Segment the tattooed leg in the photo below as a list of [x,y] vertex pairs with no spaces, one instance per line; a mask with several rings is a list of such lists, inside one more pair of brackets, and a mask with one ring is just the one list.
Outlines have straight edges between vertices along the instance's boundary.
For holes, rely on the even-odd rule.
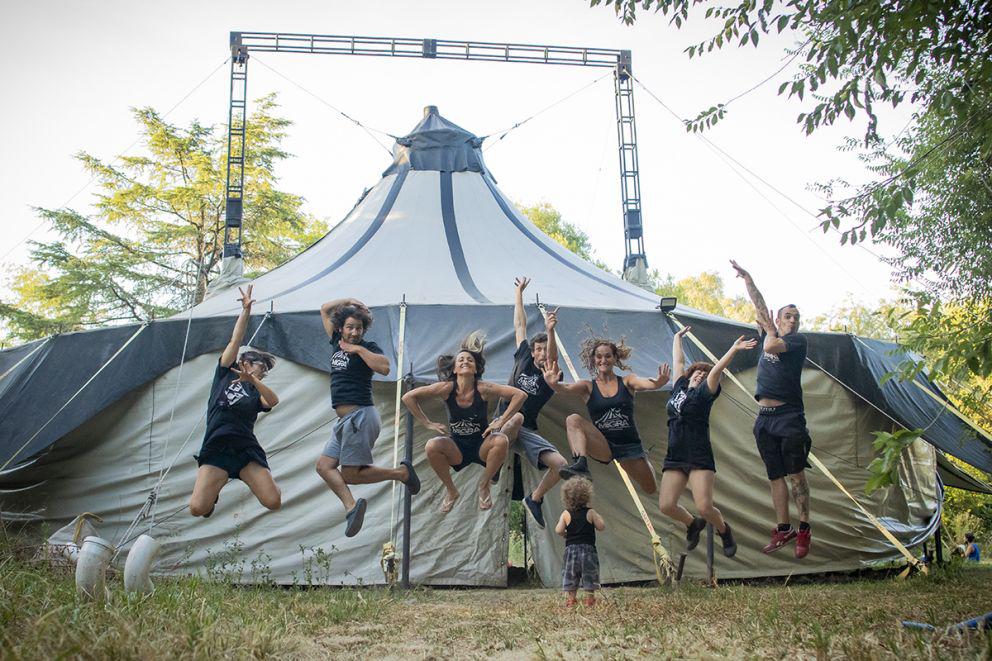
[[800,521],[808,523],[809,519],[809,486],[804,472],[790,475],[788,477],[791,487],[791,494],[798,510]]

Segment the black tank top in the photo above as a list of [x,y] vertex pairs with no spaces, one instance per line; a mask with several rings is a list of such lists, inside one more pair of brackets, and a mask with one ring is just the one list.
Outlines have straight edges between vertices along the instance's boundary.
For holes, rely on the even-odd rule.
[[573,510],[569,510],[570,517],[570,521],[566,528],[566,546],[581,544],[595,545],[596,537],[596,530],[594,525],[588,521],[587,516],[589,508],[584,506]]
[[592,422],[610,443],[618,445],[640,443],[640,439],[634,420],[634,396],[626,387],[622,378],[618,376],[618,386],[617,393],[611,397],[604,397],[597,386],[596,379],[592,380],[592,390],[591,395],[587,402],[587,408]]
[[488,410],[487,404],[476,387],[474,391],[472,404],[466,408],[461,407],[457,402],[457,384],[454,384],[450,393],[445,402],[448,413],[450,434],[454,438],[464,440],[481,441],[483,432],[487,426]]

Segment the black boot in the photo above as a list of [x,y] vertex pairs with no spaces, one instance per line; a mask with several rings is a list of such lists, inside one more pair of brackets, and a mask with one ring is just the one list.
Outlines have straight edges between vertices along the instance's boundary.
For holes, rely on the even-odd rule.
[[686,551],[689,552],[695,549],[700,539],[700,533],[706,526],[706,520],[700,517],[695,517],[687,528],[686,538],[687,542],[686,547]]
[[729,523],[725,523],[725,531],[722,533],[718,533],[722,540],[724,555],[729,558],[734,557],[737,551],[737,545],[735,540]]
[[577,456],[572,464],[566,465],[559,469],[559,474],[561,479],[566,480],[576,476],[583,477],[587,479],[591,479],[590,473],[587,464],[587,458],[584,456]]

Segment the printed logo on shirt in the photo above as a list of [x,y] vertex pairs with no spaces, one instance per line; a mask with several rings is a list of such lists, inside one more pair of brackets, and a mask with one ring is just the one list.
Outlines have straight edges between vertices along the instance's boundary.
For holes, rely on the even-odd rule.
[[764,352],[762,358],[766,361],[772,363],[779,363],[780,359],[779,355],[766,352]]
[[224,395],[226,399],[227,406],[232,406],[249,395],[248,393],[240,381],[233,381],[224,392]]
[[602,431],[617,431],[631,428],[631,421],[619,408],[611,408],[599,419],[594,422],[595,426]]
[[525,392],[529,395],[536,395],[539,391],[539,382],[540,376],[538,375],[520,374],[517,379],[517,387]]
[[342,350],[339,350],[332,355],[331,362],[331,367],[332,371],[344,371],[349,367],[350,355]]
[[471,436],[482,432],[482,426],[479,422],[472,420],[461,420],[450,424],[450,431],[453,435],[464,436]]
[[681,409],[683,405],[687,398],[687,390],[681,390],[675,395],[671,399],[669,403],[674,409],[677,413],[681,413]]

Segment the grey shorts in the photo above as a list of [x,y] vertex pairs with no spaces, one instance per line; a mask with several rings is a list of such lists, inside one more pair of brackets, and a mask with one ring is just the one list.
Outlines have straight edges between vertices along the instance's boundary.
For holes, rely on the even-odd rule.
[[333,427],[331,436],[322,453],[325,456],[338,459],[341,466],[368,466],[373,464],[373,447],[380,433],[381,421],[378,411],[374,406],[365,406],[357,409],[336,421]]
[[558,453],[557,448],[552,444],[541,436],[535,431],[525,427],[521,427],[518,432],[517,437],[517,441],[520,447],[515,449],[522,450],[528,461],[534,466],[540,470],[547,468],[540,460],[542,453],[549,451]]
[[563,581],[563,591],[571,592],[579,590],[594,591],[600,587],[599,578],[599,562],[596,547],[590,544],[574,544],[565,547],[562,575]]

